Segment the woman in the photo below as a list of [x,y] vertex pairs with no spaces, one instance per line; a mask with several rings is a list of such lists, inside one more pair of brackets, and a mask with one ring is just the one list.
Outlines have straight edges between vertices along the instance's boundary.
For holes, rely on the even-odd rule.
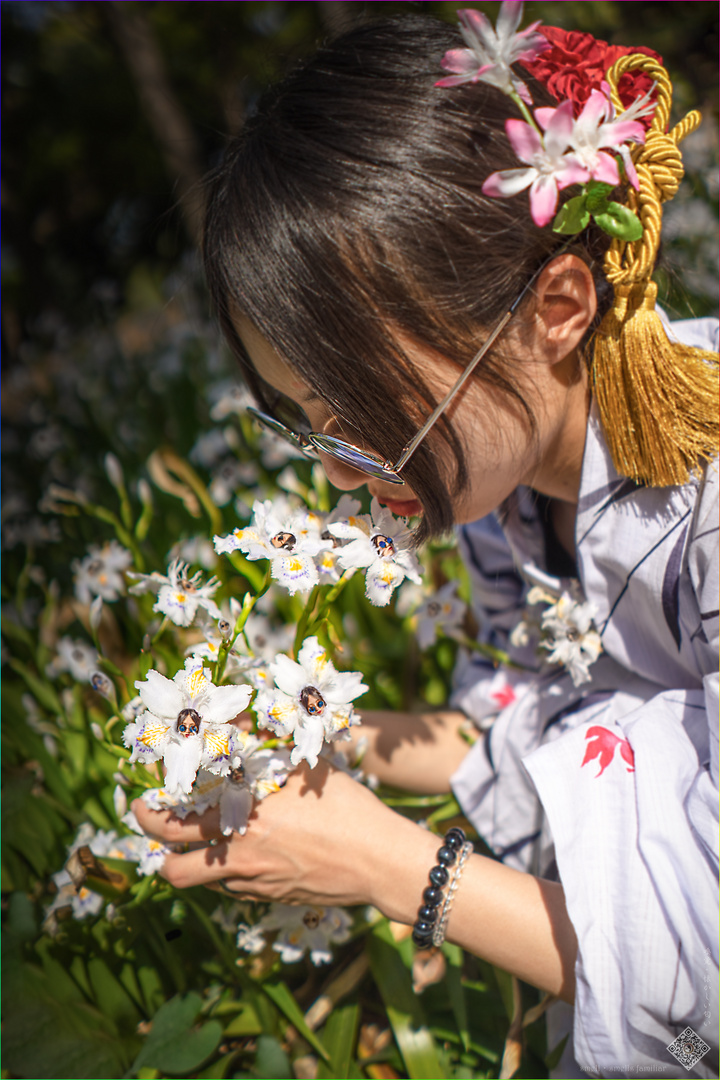
[[[685,483],[646,477],[654,462],[618,469],[606,390],[588,370],[592,334],[618,304],[602,264],[610,239],[593,221],[569,240],[548,227],[560,187],[611,168],[579,146],[550,167],[551,132],[567,128],[570,106],[557,107],[544,138],[504,126],[525,90],[512,61],[546,49],[529,30],[514,36],[521,5],[504,6],[496,36],[465,12],[465,42],[495,49],[492,79],[472,78],[454,29],[414,16],[358,29],[318,53],[265,97],[211,182],[205,249],[208,279],[223,327],[262,410],[295,431],[313,432],[328,478],[342,491],[363,486],[398,515],[421,515],[421,540],[458,524],[486,640],[526,657],[521,643],[507,643],[532,585],[561,592],[576,578],[594,609],[603,655],[580,657],[580,669],[506,681],[499,708],[495,671],[479,662],[459,673],[454,711],[409,716],[363,715],[363,734],[372,733],[364,766],[382,780],[420,792],[456,791],[464,810],[501,859],[470,856],[445,927],[448,939],[574,1005],[576,1068],[608,1077],[651,1065],[656,1075],[680,1075],[666,1047],[689,1025],[708,1044],[718,1018],[705,975],[717,969],[715,855],[712,817],[717,804],[716,694],[717,586],[711,551],[717,540],[717,472],[682,426],[659,442],[683,446]],[[414,923],[438,840],[386,807],[364,787],[322,764],[294,772],[282,792],[258,805],[246,836],[222,838],[214,812],[181,821],[134,804],[143,827],[166,840],[214,843],[167,859],[164,874],[177,886],[219,882],[248,897],[310,903],[373,904],[393,920]],[[458,731],[467,713],[490,730],[469,753]],[[532,98],[548,112],[558,102],[533,81]],[[704,325],[675,331],[705,345]],[[454,387],[456,391],[426,433],[424,423]],[[436,86],[442,56],[457,76]],[[530,185],[531,213],[524,199],[498,197]],[[512,147],[525,138],[524,171]]]

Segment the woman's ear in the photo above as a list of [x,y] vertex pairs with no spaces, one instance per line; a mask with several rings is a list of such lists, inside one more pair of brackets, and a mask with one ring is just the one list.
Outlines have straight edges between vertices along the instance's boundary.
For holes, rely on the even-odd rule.
[[597,308],[597,298],[593,277],[586,263],[578,257],[568,253],[553,260],[541,273],[535,287],[535,334],[534,351],[537,356],[552,364],[560,362],[576,349],[585,335],[595,316]]

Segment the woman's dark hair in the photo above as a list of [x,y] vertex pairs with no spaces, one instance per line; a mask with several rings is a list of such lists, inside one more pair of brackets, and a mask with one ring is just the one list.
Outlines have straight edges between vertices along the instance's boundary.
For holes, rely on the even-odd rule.
[[[243,314],[332,411],[345,430],[361,432],[370,446],[393,461],[436,404],[433,392],[399,343],[405,339],[458,363],[458,374],[478,350],[485,335],[542,263],[566,239],[531,222],[527,197],[499,201],[482,195],[482,183],[492,171],[519,166],[504,131],[505,120],[515,113],[510,99],[482,82],[449,89],[436,88],[443,53],[462,44],[458,30],[433,18],[402,16],[357,28],[321,49],[267,93],[209,181],[204,260],[210,291],[225,333],[251,388],[270,412],[276,403],[246,355],[232,321]],[[410,460],[403,473],[425,509],[420,539],[446,531],[452,524],[451,496],[467,485],[466,450],[449,422],[443,420]],[[533,411],[520,393],[509,360],[496,347],[473,375],[516,405],[534,431]],[[586,233],[575,250],[590,263],[601,258],[603,243]],[[537,83],[531,83],[535,104],[556,104]],[[600,293],[604,280],[598,268],[596,283]]]

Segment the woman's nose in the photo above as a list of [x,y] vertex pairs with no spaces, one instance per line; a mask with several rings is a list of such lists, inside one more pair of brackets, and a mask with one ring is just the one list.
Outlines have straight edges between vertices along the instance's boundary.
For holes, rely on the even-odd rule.
[[319,451],[320,460],[329,482],[336,488],[343,491],[350,491],[366,485],[370,479],[367,474],[355,469],[323,451]]

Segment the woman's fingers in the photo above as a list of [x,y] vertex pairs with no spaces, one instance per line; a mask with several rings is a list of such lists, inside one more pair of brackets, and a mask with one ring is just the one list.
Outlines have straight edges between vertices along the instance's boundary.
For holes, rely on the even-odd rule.
[[228,874],[228,844],[224,842],[214,846],[207,846],[184,853],[167,853],[161,872],[159,873],[175,887],[182,888],[200,884],[204,885],[214,882],[218,882]]
[[177,816],[171,811],[157,811],[149,809],[141,798],[134,801],[131,807],[140,825],[147,834],[167,843],[193,843],[199,841],[207,843],[211,840],[219,840],[221,836],[219,807],[215,807],[208,810],[201,816],[194,813],[183,819]]

